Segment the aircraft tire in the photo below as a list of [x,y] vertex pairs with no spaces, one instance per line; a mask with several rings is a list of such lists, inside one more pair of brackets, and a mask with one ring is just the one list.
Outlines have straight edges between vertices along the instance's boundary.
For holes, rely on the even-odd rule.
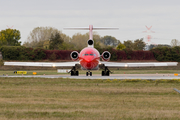
[[90,76],[92,76],[92,72],[90,72]]
[[79,76],[79,71],[76,71],[76,76]]
[[106,74],[106,76],[109,76],[109,73],[111,72],[107,71]]
[[72,72],[71,70],[71,76],[75,75],[74,74],[73,70]]
[[105,76],[105,71],[102,71],[102,76]]
[[86,72],[86,76],[88,76],[88,72]]

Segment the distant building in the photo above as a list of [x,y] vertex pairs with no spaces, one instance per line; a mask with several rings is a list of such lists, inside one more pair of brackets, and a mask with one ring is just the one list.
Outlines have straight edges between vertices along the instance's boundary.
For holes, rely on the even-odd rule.
[[146,45],[144,48],[144,51],[148,51],[160,45],[149,44],[151,45],[147,44]]
[[170,47],[168,48],[172,47],[170,45],[162,44],[156,44],[158,45],[150,44],[151,45],[146,44],[145,48],[144,46],[144,51],[148,51],[154,48],[159,47]]
[[144,51],[148,51],[149,50],[149,46],[151,45],[145,45],[144,50]]

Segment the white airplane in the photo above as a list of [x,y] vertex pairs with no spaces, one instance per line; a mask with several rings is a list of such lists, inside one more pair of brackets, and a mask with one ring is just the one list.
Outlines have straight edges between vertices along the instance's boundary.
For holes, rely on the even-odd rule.
[[[108,62],[110,59],[111,55],[108,51],[104,51],[100,56],[100,54],[98,50],[94,48],[93,34],[93,30],[99,30],[114,29],[118,29],[116,28],[93,28],[93,26],[89,24],[89,28],[67,28],[65,29],[89,30],[89,39],[87,42],[88,46],[81,50],[81,51],[79,54],[77,51],[73,51],[70,55],[70,56],[73,61],[74,62],[4,62],[4,65],[7,66],[31,66],[50,67],[56,67],[65,69],[69,68],[71,69],[70,74],[71,72],[71,76],[78,76],[79,74],[79,69],[86,70],[86,76],[90,75],[91,76],[92,76],[92,72],[90,71],[102,69],[102,76],[108,76],[110,75],[110,71],[109,68],[131,67],[139,67],[164,66],[177,66],[178,62],[152,62],[134,63],[130,63],[112,62]],[[101,57],[103,61],[99,61]]]

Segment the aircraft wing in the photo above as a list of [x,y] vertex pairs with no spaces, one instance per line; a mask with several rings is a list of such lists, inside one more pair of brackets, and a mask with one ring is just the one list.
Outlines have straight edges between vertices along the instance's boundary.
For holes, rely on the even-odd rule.
[[7,66],[27,66],[42,67],[54,67],[67,68],[71,68],[77,65],[79,65],[79,62],[4,62],[4,65]]
[[100,62],[100,66],[102,66],[110,68],[114,68],[127,67],[152,67],[167,66],[177,66],[178,62],[150,62],[136,63],[124,63],[118,62],[120,63],[116,62]]

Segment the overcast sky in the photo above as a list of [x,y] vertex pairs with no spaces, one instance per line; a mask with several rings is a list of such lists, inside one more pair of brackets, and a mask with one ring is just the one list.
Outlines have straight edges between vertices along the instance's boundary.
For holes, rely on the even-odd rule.
[[[145,38],[144,41],[147,42],[146,36],[151,34],[152,38],[150,43],[159,44],[170,44],[172,39],[178,39],[180,42],[180,0],[0,0],[0,30],[8,29],[7,24],[9,27],[14,26],[13,29],[18,29],[21,33],[21,40],[22,42],[26,41],[27,37],[34,28],[43,26],[44,27],[49,26],[54,27],[60,30],[64,33],[70,36],[78,32],[85,33],[89,31],[73,31],[63,30],[64,27],[87,27],[92,24],[95,27],[118,27],[120,30],[96,31],[101,36],[110,35],[115,37],[122,42],[129,39],[133,40],[141,38]],[[143,31],[146,31],[146,24],[148,27],[152,26],[151,30],[156,32],[154,33],[143,33]]]

